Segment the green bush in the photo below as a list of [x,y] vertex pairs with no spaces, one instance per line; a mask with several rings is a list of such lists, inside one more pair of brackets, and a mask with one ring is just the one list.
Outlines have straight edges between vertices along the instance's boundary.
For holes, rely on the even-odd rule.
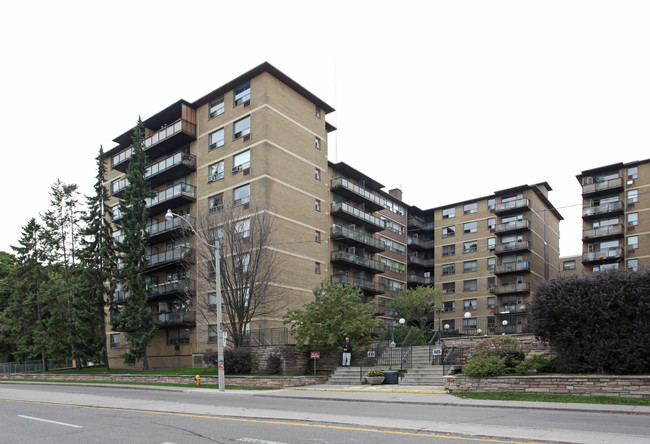
[[470,377],[492,377],[503,376],[506,372],[506,367],[503,359],[495,356],[489,356],[485,357],[479,356],[474,356],[468,363],[463,366],[463,374]]
[[383,373],[383,371],[379,369],[375,369],[368,372],[368,376],[371,377],[377,377],[384,376]]
[[481,341],[475,346],[474,353],[479,354],[486,351],[490,350],[508,348],[517,349],[521,349],[519,342],[514,338],[510,336],[501,335],[499,336],[495,336]]
[[276,351],[272,353],[267,357],[267,367],[269,374],[277,374],[281,373],[282,367],[282,358],[281,353]]
[[533,355],[528,358],[527,362],[529,362],[531,366],[536,373],[551,373],[555,372],[555,368],[553,359],[542,355]]

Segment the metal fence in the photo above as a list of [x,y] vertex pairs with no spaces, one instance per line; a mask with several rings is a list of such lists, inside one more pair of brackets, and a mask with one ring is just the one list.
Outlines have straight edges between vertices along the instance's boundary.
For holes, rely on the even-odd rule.
[[[32,360],[32,361],[0,363],[0,373],[5,374],[36,372],[40,372],[44,370],[42,360]],[[72,368],[72,358],[67,358],[63,361],[55,361],[51,360],[47,360],[48,370],[54,370],[59,369]]]

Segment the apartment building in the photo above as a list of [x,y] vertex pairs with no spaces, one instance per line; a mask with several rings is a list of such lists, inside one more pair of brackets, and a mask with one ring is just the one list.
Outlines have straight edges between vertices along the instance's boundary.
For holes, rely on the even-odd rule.
[[560,257],[561,269],[561,276],[574,275],[580,275],[585,273],[585,269],[582,263],[582,255]]
[[562,217],[549,200],[548,194],[551,189],[547,182],[531,185],[526,185],[499,191],[490,195],[433,209],[435,229],[434,268],[435,285],[445,293],[444,311],[440,315],[443,329],[468,334],[526,333],[532,293],[536,282],[557,276],[560,270],[559,251],[559,223]]
[[[146,175],[157,195],[146,202],[150,212],[147,280],[152,290],[151,305],[160,326],[148,349],[149,365],[153,367],[192,366],[192,357],[216,348],[216,319],[197,315],[198,301],[216,304],[214,285],[199,277],[200,267],[210,266],[196,254],[200,240],[178,216],[168,222],[164,216],[168,209],[193,221],[202,215],[221,211],[226,207],[238,208],[242,226],[246,223],[246,212],[261,211],[273,215],[274,227],[271,247],[278,253],[281,279],[272,283],[280,292],[283,307],[299,307],[313,299],[313,289],[330,274],[329,227],[330,185],[328,179],[327,134],[335,129],[325,119],[333,108],[271,65],[265,62],[193,102],[180,100],[143,121],[146,130],[144,148],[150,162]],[[131,139],[134,130],[130,129],[114,139],[117,145],[107,152],[107,186],[114,204],[115,238],[121,236],[119,224],[122,216],[117,205],[127,184],[125,174],[131,154]],[[126,337],[122,331],[109,333],[109,360],[112,367],[121,367]],[[285,309],[256,319],[249,325],[252,330],[280,327]],[[118,289],[113,297],[118,302],[123,301],[129,294]]]
[[582,262],[586,272],[593,273],[610,269],[636,269],[650,266],[650,159],[640,161],[613,164],[583,171],[576,177],[582,187],[583,207],[583,247]]

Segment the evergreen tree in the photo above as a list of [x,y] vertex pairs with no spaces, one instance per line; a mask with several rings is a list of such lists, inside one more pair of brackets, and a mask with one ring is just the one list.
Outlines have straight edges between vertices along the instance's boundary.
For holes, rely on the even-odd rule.
[[10,303],[12,289],[10,276],[16,268],[17,264],[15,256],[0,250],[0,362],[4,362],[13,360],[13,355],[14,345],[10,338],[10,328],[7,321],[5,312]]
[[120,203],[120,210],[123,216],[122,221],[123,240],[117,244],[121,263],[119,271],[120,280],[128,296],[121,310],[112,320],[113,329],[125,331],[129,348],[122,356],[126,364],[135,365],[137,361],[142,361],[144,370],[148,368],[146,356],[147,344],[154,337],[156,326],[151,308],[148,304],[150,293],[144,278],[148,263],[146,247],[150,237],[146,230],[149,214],[146,202],[155,195],[145,177],[147,159],[143,149],[144,137],[144,125],[139,117],[132,139],[132,153],[126,175],[129,184],[124,190],[124,198]]
[[111,209],[108,205],[109,198],[107,189],[104,185],[106,173],[105,156],[101,146],[97,158],[97,170],[96,181],[94,185],[94,195],[86,197],[87,212],[83,218],[85,225],[82,231],[80,257],[83,264],[80,291],[76,306],[78,329],[84,327],[87,333],[77,342],[77,350],[81,359],[98,361],[104,363],[107,370],[111,370],[107,357],[106,314],[105,307],[115,308],[112,303],[115,287],[112,276],[112,272],[116,267],[117,262],[110,223],[111,216]]

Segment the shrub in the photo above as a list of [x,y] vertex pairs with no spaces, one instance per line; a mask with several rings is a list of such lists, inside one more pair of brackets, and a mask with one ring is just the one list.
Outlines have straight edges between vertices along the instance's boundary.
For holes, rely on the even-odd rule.
[[463,374],[470,377],[492,377],[503,376],[506,372],[506,367],[503,359],[495,356],[488,356],[484,357],[480,356],[474,356],[468,363],[463,366]]
[[379,369],[375,369],[368,372],[368,376],[371,377],[377,377],[384,376],[383,373],[383,371]]
[[270,374],[277,374],[281,373],[282,367],[282,355],[277,351],[273,351],[267,358],[267,369]]
[[225,372],[229,374],[252,374],[255,367],[255,363],[252,355],[247,348],[236,348],[234,349],[228,349],[224,351],[225,368]]
[[475,347],[474,351],[477,355],[485,351],[490,350],[508,348],[519,349],[521,348],[519,343],[514,337],[508,336],[500,335],[502,336],[496,336],[480,341]]
[[554,360],[548,357],[541,355],[533,355],[526,361],[529,362],[536,373],[551,373],[555,372]]

